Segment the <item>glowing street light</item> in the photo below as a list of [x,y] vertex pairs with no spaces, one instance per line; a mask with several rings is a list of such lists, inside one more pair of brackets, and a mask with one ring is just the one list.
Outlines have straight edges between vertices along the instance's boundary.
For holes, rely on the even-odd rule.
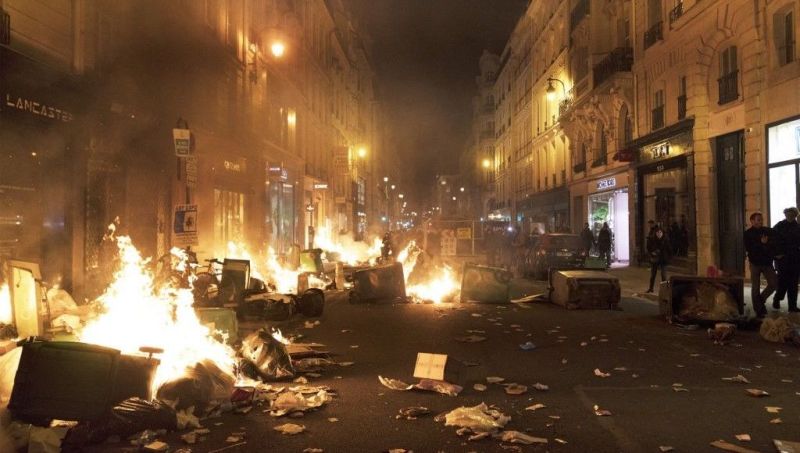
[[455,197],[454,195],[452,198],[453,201],[456,201],[457,199],[456,195]]
[[484,158],[482,161],[482,166],[484,169],[488,169],[490,167],[491,163],[489,159],[488,158]]
[[398,198],[402,199],[404,198],[404,194],[400,193],[398,196]]
[[273,42],[270,48],[272,55],[277,58],[281,58],[284,54],[286,49],[284,44],[279,41]]
[[388,176],[385,176],[383,179],[384,182],[388,182],[389,180]]
[[395,190],[396,189],[396,185],[393,184],[389,187],[391,187],[391,190]]
[[361,147],[357,149],[357,154],[359,158],[365,158],[367,154],[367,151],[365,147]]
[[460,187],[460,192],[464,192],[465,190],[465,188],[464,187]]

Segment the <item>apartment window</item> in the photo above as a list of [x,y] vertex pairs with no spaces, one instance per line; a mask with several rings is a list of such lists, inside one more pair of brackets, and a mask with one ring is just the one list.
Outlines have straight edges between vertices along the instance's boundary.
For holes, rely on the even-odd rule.
[[620,127],[618,135],[621,139],[617,145],[618,149],[624,148],[628,143],[632,141],[633,137],[633,126],[631,117],[629,113],[627,105],[623,105],[620,110],[619,117],[619,127]]
[[782,66],[795,61],[795,28],[792,9],[787,10],[785,9],[773,15],[773,25],[778,65]]
[[686,92],[686,77],[682,76],[679,80],[679,95],[677,99],[678,115],[678,120],[686,118],[686,103],[687,99]]
[[601,123],[597,130],[596,137],[597,154],[596,152],[595,158],[592,164],[593,168],[594,167],[606,164],[607,160],[607,138],[604,127]]
[[651,121],[653,130],[659,129],[664,126],[664,90],[662,89],[656,91],[654,97],[654,107],[652,111]]
[[723,51],[720,55],[720,77],[718,80],[719,89],[718,104],[721,105],[734,101],[738,99],[738,77],[737,50],[736,46],[730,46]]

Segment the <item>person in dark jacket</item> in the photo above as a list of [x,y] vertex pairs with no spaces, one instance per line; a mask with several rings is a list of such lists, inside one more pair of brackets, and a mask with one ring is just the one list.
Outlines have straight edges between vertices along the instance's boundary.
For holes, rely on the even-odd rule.
[[580,234],[581,241],[585,251],[586,256],[588,257],[593,246],[595,242],[594,235],[589,227],[589,223],[585,223],[584,227]]
[[798,280],[800,276],[800,225],[797,221],[798,211],[797,207],[791,207],[784,210],[785,219],[777,223],[773,228],[778,238],[779,250],[775,256],[775,261],[777,273],[777,290],[773,302],[773,308],[779,309],[781,301],[786,294],[788,300],[789,312],[800,312],[797,305],[798,289]]
[[[773,257],[777,240],[774,230],[763,225],[763,215],[759,212],[755,212],[750,217],[750,227],[744,233],[744,244],[749,262],[751,281],[751,295],[754,311],[758,317],[763,318],[767,312],[765,305],[767,299],[775,290],[777,283],[777,279],[773,264]],[[767,280],[767,287],[761,292],[761,274]]]
[[649,260],[651,264],[651,272],[648,293],[653,293],[656,275],[659,269],[661,274],[661,281],[666,281],[666,268],[671,257],[671,246],[666,236],[660,226],[654,226],[653,235],[648,237],[646,247]]
[[610,255],[612,240],[612,233],[607,223],[608,222],[604,222],[602,227],[598,234],[597,242],[597,246],[599,254],[599,257],[602,261],[605,256],[606,268],[610,267],[611,263],[611,255]]

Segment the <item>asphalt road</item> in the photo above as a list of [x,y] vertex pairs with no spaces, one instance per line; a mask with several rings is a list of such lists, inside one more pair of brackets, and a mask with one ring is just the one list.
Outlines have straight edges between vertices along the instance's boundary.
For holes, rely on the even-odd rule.
[[[257,409],[246,415],[229,414],[204,424],[213,431],[207,440],[191,447],[193,452],[206,452],[229,446],[224,439],[233,432],[246,432],[246,444],[223,451],[300,452],[309,447],[331,452],[377,452],[398,448],[422,452],[506,451],[496,439],[469,442],[429,416],[410,421],[394,419],[400,408],[423,405],[435,414],[484,402],[495,405],[512,419],[506,427],[549,439],[546,445],[522,446],[522,451],[587,452],[658,452],[660,446],[672,446],[676,452],[719,451],[708,444],[718,439],[763,452],[775,451],[771,439],[800,441],[800,352],[794,347],[764,342],[755,331],[738,331],[733,345],[714,345],[703,330],[686,331],[658,320],[656,304],[639,299],[623,298],[620,311],[569,311],[547,304],[512,305],[351,305],[341,293],[329,294],[321,324],[311,329],[302,328],[302,318],[282,328],[306,335],[304,340],[324,343],[338,361],[354,361],[354,366],[330,369],[310,383],[327,385],[339,391],[337,399],[300,419],[274,418]],[[395,392],[378,383],[378,375],[416,383],[412,376],[417,352],[445,353],[453,358],[480,363],[464,369],[459,382],[465,389],[457,398],[426,392]],[[487,375],[530,386],[526,395],[508,396],[501,385],[489,385],[485,392],[473,390],[474,383],[485,383]],[[294,436],[281,435],[271,428],[288,422],[306,425],[307,431]],[[471,329],[486,331],[484,342],[464,343],[453,340]],[[770,397],[754,398],[744,392],[748,387],[769,391]],[[751,380],[751,385],[721,380],[739,373]],[[173,449],[183,446],[175,433],[167,438]],[[593,405],[612,412],[612,416],[595,416]],[[537,348],[525,352],[518,345],[531,340]],[[752,442],[737,442],[735,434],[750,434]],[[537,382],[550,386],[548,391],[537,391],[530,387]],[[535,412],[524,410],[537,402],[548,406]],[[782,407],[779,414],[768,413],[764,406]],[[118,451],[121,445],[104,444],[105,451]],[[594,375],[595,368],[612,375],[604,378]],[[689,391],[674,391],[676,384]],[[769,423],[779,417],[782,424]]]

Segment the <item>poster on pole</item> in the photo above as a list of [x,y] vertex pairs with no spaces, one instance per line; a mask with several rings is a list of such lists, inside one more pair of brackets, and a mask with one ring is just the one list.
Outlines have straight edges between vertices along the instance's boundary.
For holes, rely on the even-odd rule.
[[192,245],[198,245],[197,226],[197,204],[184,204],[175,206],[173,225],[173,236],[172,245],[178,247],[184,247]]
[[197,184],[198,170],[198,160],[197,156],[190,155],[185,157],[186,181],[186,187],[191,189],[195,188]]
[[441,233],[441,256],[455,256],[457,248],[457,239],[452,229],[444,229]]

